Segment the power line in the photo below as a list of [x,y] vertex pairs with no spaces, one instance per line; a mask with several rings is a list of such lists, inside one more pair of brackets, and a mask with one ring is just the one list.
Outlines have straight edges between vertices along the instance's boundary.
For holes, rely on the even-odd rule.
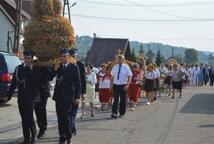
[[205,18],[189,19],[182,19],[184,20],[178,19],[135,19],[119,18],[106,17],[96,16],[88,15],[74,14],[74,13],[71,15],[78,17],[80,17],[92,19],[99,19],[108,20],[117,21],[132,22],[213,22],[214,20],[214,18]]
[[[146,9],[150,10],[154,12],[159,13],[163,15],[166,15],[171,17],[175,17],[181,19],[196,19],[198,18],[193,18],[180,16],[176,15],[166,12],[155,9],[141,4],[128,0],[125,1],[129,3],[132,4],[128,6],[142,7]],[[97,3],[107,5],[105,4],[115,5],[113,3],[99,2],[95,2]],[[90,2],[90,3],[94,1],[81,0],[79,1]],[[124,4],[119,4],[122,6],[124,6]],[[127,7],[127,4],[126,5]]]
[[192,18],[180,16],[165,12],[152,8],[138,3],[130,1],[131,0],[125,0],[128,2],[136,6],[145,8],[153,11],[161,14],[173,17],[185,19],[195,19],[197,18]]
[[[192,6],[205,5],[214,4],[214,1],[206,1],[204,2],[192,2],[178,3],[158,4],[146,4],[143,6],[150,7],[172,7],[187,6]],[[136,6],[129,4],[114,3],[104,2],[97,1],[85,0],[77,0],[80,2],[88,3],[92,4],[103,5],[118,6],[131,7],[129,6],[133,7],[137,7]]]

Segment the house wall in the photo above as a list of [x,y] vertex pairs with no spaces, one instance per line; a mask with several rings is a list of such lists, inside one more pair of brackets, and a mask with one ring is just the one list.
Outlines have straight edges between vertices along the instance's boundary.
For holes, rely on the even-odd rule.
[[[11,23],[5,16],[2,12],[1,10],[0,12],[0,51],[7,51],[7,46],[8,32],[10,32],[10,36],[12,40],[12,44],[13,44],[14,36],[14,27]],[[11,44],[9,50],[11,53],[12,51]]]

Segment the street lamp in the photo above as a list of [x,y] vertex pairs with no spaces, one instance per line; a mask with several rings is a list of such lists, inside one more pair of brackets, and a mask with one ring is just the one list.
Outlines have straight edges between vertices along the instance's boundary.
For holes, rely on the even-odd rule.
[[63,15],[64,17],[66,13],[65,12],[66,7],[67,5],[68,15],[69,21],[71,24],[71,19],[70,8],[75,6],[77,3],[78,2],[75,2],[70,6],[69,0],[64,0],[63,7]]
[[70,8],[75,6],[77,3],[78,2],[74,2],[70,7]]

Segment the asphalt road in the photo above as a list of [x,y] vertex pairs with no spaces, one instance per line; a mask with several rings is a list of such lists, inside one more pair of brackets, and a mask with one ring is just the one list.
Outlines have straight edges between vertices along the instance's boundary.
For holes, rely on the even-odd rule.
[[[95,117],[91,118],[89,113],[84,120],[78,119],[78,135],[73,140],[73,144],[214,144],[214,88],[206,87],[202,87],[198,88],[185,88],[184,91],[183,96],[180,100],[177,96],[174,100],[168,97],[161,97],[156,102],[149,106],[146,106],[146,99],[142,98],[138,106],[136,111],[132,112],[127,107],[127,112],[125,118],[121,118],[114,120],[110,118],[110,111],[100,112],[102,111],[97,111]],[[39,141],[39,143],[50,144],[57,144],[58,136],[57,127],[53,125],[48,131],[47,136]],[[11,138],[5,137],[5,133],[0,133],[0,144],[8,142],[12,140]],[[12,111],[6,112],[12,105],[8,106],[2,107],[0,113],[4,110],[5,115],[11,116],[10,120],[18,116],[11,117]],[[0,119],[0,127],[2,127],[2,113]]]

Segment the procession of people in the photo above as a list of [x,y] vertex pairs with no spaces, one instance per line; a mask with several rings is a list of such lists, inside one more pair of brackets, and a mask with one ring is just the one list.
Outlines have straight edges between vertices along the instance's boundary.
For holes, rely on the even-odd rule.
[[[81,119],[85,119],[85,112],[86,104],[89,104],[91,109],[91,117],[95,117],[95,106],[94,104],[96,95],[98,95],[101,107],[100,111],[111,110],[110,118],[114,119],[126,117],[125,116],[128,106],[130,111],[135,111],[139,103],[141,97],[147,97],[146,105],[150,106],[160,97],[165,96],[174,99],[177,91],[178,91],[178,98],[182,98],[182,91],[183,87],[191,86],[200,87],[208,84],[213,87],[214,75],[214,68],[207,65],[200,64],[192,65],[185,65],[176,63],[168,64],[161,64],[159,68],[155,63],[149,63],[146,67],[138,62],[127,63],[123,54],[116,55],[115,63],[111,69],[108,65],[108,63],[104,63],[98,68],[98,72],[94,71],[94,67],[90,64],[85,64],[77,60],[77,49],[72,49],[69,51],[65,49],[61,49],[59,55],[59,61],[52,66],[46,67],[40,67],[36,65],[36,60],[34,60],[35,53],[29,50],[24,52],[24,63],[16,67],[13,77],[11,85],[7,93],[7,97],[11,97],[17,86],[18,90],[18,102],[19,112],[21,117],[23,134],[24,139],[23,144],[33,144],[37,143],[37,140],[46,136],[47,128],[47,113],[46,108],[48,99],[51,95],[49,82],[55,78],[56,81],[52,98],[55,102],[56,108],[56,113],[58,120],[59,142],[61,144],[72,144],[72,136],[77,135],[76,120],[79,105],[81,105]],[[33,114],[35,112],[39,131],[37,134],[35,121]],[[98,84],[98,94],[95,90],[96,84]]]

